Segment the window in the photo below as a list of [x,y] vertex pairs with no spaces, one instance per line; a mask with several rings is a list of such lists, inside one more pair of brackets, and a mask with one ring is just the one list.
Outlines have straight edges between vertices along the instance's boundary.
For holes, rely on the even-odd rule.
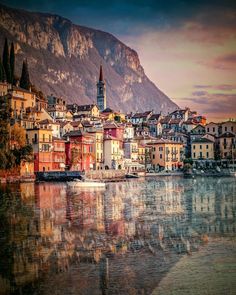
[[215,132],[215,127],[213,127],[213,132]]
[[155,155],[153,153],[153,159],[155,159]]
[[160,154],[160,159],[162,159],[162,154]]
[[200,145],[200,149],[202,149],[202,145]]
[[200,152],[200,158],[202,158],[202,152]]
[[195,145],[193,145],[193,149],[195,150]]
[[233,133],[233,126],[231,126],[231,130]]
[[208,149],[208,145],[206,145],[206,149]]
[[207,132],[209,132],[209,128],[207,128]]
[[207,159],[209,156],[209,152],[207,152],[206,155]]
[[225,127],[225,131],[227,132],[227,127]]
[[196,153],[194,151],[193,156],[193,158],[196,158]]

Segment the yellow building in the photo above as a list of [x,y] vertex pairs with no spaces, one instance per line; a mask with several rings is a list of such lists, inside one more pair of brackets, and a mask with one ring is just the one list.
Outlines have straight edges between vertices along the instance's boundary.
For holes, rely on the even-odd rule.
[[79,105],[77,111],[77,115],[84,115],[90,117],[99,117],[99,115],[100,113],[98,108],[96,104],[91,104],[89,105]]
[[9,84],[6,82],[0,82],[0,96],[3,96],[7,94],[9,89],[11,88],[11,84]]
[[191,144],[191,156],[193,160],[213,160],[214,158],[214,142],[206,138],[199,138],[194,140],[193,140]]
[[120,140],[110,135],[106,135],[104,138],[104,168],[107,169],[123,169],[124,163],[124,155],[123,151],[120,147]]
[[175,170],[182,167],[183,166],[182,155],[183,144],[169,140],[163,139],[161,139],[149,144],[150,145],[152,146],[151,157],[151,161],[152,167],[156,170],[162,169],[169,170]]
[[146,148],[145,150],[145,145],[139,145],[138,148],[138,162],[141,164],[145,164],[145,157],[146,151],[145,153]]
[[88,133],[92,135],[93,135],[95,142],[95,157],[94,170],[102,170],[103,168],[103,160],[104,162],[103,153],[104,146],[103,143],[103,130],[90,129],[92,130],[88,130]]
[[16,86],[13,86],[13,87],[9,92],[10,95],[9,98],[10,105],[13,113],[13,117],[19,117],[19,118],[24,114],[25,114],[28,108],[34,108],[36,105],[36,97],[35,93],[32,92],[21,88]]

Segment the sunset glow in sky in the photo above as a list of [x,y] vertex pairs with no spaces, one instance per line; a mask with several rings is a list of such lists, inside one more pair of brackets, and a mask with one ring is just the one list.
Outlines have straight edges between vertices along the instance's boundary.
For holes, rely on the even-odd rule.
[[37,11],[48,12],[61,15],[73,21],[74,23],[100,29],[112,33],[122,41],[138,52],[142,64],[148,77],[165,93],[181,107],[188,106],[202,114],[206,114],[209,120],[221,120],[231,118],[236,118],[236,1],[203,1],[151,0],[141,1],[137,0],[127,1],[123,0],[117,1],[96,0],[86,1],[82,0],[74,1],[55,0],[51,1],[13,1],[0,1],[4,4],[14,7]]

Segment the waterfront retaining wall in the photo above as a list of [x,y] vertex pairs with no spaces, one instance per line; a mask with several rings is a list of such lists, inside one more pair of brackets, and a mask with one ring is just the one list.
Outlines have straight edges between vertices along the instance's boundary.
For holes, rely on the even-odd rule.
[[88,171],[85,173],[85,177],[89,179],[98,179],[109,180],[113,180],[124,179],[125,177],[126,171],[124,170],[99,170],[94,171]]

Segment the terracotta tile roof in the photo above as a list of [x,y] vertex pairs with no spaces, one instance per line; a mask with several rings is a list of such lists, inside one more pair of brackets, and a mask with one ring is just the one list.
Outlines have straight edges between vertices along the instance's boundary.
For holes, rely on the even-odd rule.
[[145,118],[151,114],[153,112],[151,111],[147,111],[143,113],[137,113],[132,116],[132,118]]
[[94,106],[97,106],[94,104],[90,104],[88,105],[79,105],[78,107],[78,111],[91,111],[92,110]]

